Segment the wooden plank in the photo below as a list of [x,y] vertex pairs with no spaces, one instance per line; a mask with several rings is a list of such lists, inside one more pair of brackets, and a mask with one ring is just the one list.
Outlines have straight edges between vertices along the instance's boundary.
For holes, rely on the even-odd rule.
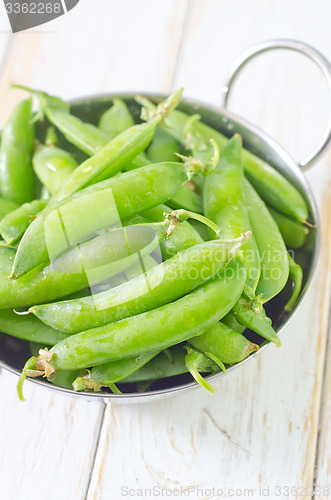
[[173,1],[166,1],[163,6],[161,19],[158,5],[152,0],[143,0],[139,2],[98,0],[97,7],[91,7],[91,3],[81,1],[78,6],[65,16],[38,28],[38,32],[21,33],[14,35],[6,69],[6,77],[2,79],[0,94],[4,94],[6,98],[5,108],[1,119],[8,114],[14,103],[21,98],[21,92],[7,89],[10,81],[45,90],[59,95],[65,99],[108,92],[169,91],[174,75],[173,63],[176,58],[179,48],[187,1],[182,2],[180,6]]
[[[249,498],[260,498],[260,488],[264,488],[265,496],[271,498],[286,498],[287,486],[297,488],[292,498],[310,498],[313,484],[327,332],[326,320],[329,303],[330,250],[330,225],[322,218],[325,237],[317,271],[311,290],[300,310],[282,336],[282,349],[271,347],[256,358],[216,383],[216,394],[212,397],[200,390],[163,401],[135,406],[107,407],[88,499],[118,497],[132,487],[131,498],[140,497],[140,489],[157,487],[172,490],[178,488],[201,487],[197,498],[216,498],[209,489],[218,488],[228,495],[230,488],[238,488],[237,497],[244,496],[244,490],[253,489]],[[330,47],[327,23],[331,13],[331,6],[321,2],[317,10],[311,0],[297,2],[273,1],[264,6],[257,0],[248,3],[241,0],[230,2],[206,0],[193,2],[176,73],[175,86],[183,85],[187,95],[216,104],[220,102],[219,91],[231,62],[248,46],[265,38],[288,36],[309,42],[329,55]],[[303,147],[310,147],[314,141],[313,130],[319,129],[326,93],[314,70],[308,71],[305,63],[286,55],[276,80],[279,61],[264,59],[255,80],[244,79],[246,95],[237,95],[237,108],[241,110],[248,106],[250,119],[266,130],[275,131],[276,138],[297,156],[304,154]],[[331,156],[329,152],[308,175],[323,215],[328,211],[331,173]],[[270,89],[278,92],[283,98],[281,105],[272,96],[267,103],[260,100]],[[308,21],[322,23],[321,30],[306,30]],[[304,100],[314,88],[314,106]]]
[[[324,315],[325,321],[328,321],[328,325],[329,333],[325,367],[324,378],[324,385],[322,395],[322,401],[319,428],[319,436],[317,449],[316,466],[316,473],[315,484],[316,490],[314,498],[316,500],[319,498],[318,491],[321,491],[326,497],[331,495],[331,344],[330,340],[331,336],[331,326],[330,315],[327,319],[327,306]],[[331,223],[331,217],[330,194],[328,198],[328,203],[323,211],[326,227],[330,227]],[[331,278],[329,273],[329,283],[328,292],[330,305],[330,300]],[[324,234],[325,238],[331,239],[330,230],[328,234]],[[330,193],[331,186],[329,183],[328,192]],[[329,260],[331,259],[331,255],[329,255]],[[326,299],[326,307],[328,303]],[[328,246],[331,247],[331,242]]]
[[37,492],[46,491],[49,499],[68,498],[84,498],[92,466],[104,408],[102,404],[90,403],[39,388],[29,383],[25,386],[26,403],[20,402],[16,394],[17,377],[3,371],[0,377],[0,391],[2,400],[0,416],[0,430],[1,498],[25,498],[29,500],[38,496]]

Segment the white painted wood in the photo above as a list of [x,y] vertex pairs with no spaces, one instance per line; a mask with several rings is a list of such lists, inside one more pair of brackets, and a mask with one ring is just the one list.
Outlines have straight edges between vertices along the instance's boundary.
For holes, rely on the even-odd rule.
[[[98,0],[96,4],[81,0],[78,6],[67,15],[47,24],[24,33],[0,35],[0,58],[2,54],[2,71],[0,77],[1,127],[16,102],[22,98],[23,92],[9,89],[10,83],[15,82],[38,88],[69,98],[120,90],[156,90],[169,92],[174,74],[174,62],[179,48],[187,4],[184,0],[178,8],[174,0],[165,2],[160,20],[159,9],[152,0],[143,0],[139,2]],[[0,376],[0,391],[2,403],[0,410],[0,498],[5,500],[13,498],[31,500],[43,494],[51,500],[70,500],[84,498],[87,490],[104,407],[102,403],[90,403],[56,395],[27,383],[26,388],[27,403],[23,404],[18,401],[15,386],[18,380],[13,375],[3,372]]]
[[[253,488],[253,498],[261,498],[259,488],[271,488],[265,496],[272,499],[286,498],[286,490],[276,491],[277,486],[303,488],[290,498],[311,498],[309,487],[313,485],[326,342],[330,279],[330,224],[323,218],[324,241],[318,269],[311,292],[282,337],[282,349],[271,347],[259,357],[218,382],[216,394],[212,397],[200,390],[165,401],[144,405],[107,408],[88,499],[120,498],[122,486],[136,489],[131,498],[139,498],[139,488],[161,487],[170,489],[198,486],[204,490],[191,498],[217,498],[208,489],[221,488],[230,495],[229,488],[239,488],[236,497],[244,496],[244,489]],[[262,4],[258,2],[204,0],[192,2],[184,43],[176,73],[175,86],[184,85],[185,94],[216,104],[220,101],[219,90],[230,64],[241,51],[257,41],[273,37],[299,38],[316,46],[329,56],[330,38],[328,24],[331,8],[326,2],[300,1],[272,1]],[[298,58],[285,55],[281,66],[265,58],[254,80],[245,79],[245,95],[236,95],[236,109],[248,110],[250,119],[271,133],[298,157],[308,151],[326,108],[324,87],[313,70]],[[330,151],[308,175],[323,214],[329,210],[331,165]],[[325,413],[323,435],[327,443],[323,453],[323,463],[329,465],[330,449],[328,419],[329,413]],[[318,477],[320,487],[329,479],[326,465]],[[274,87],[274,95],[265,103],[262,98]],[[310,98],[314,104],[306,100],[312,88],[316,95]],[[282,102],[276,100],[275,91],[279,91]],[[330,398],[329,385],[323,397]],[[307,26],[318,24],[318,28],[308,30]]]
[[21,498],[32,500],[44,491],[48,499],[84,499],[92,466],[104,409],[102,404],[90,403],[66,396],[55,394],[50,391],[37,388],[30,383],[25,385],[25,394],[27,401],[23,403],[19,401],[16,392],[17,377],[6,372],[2,372],[0,379],[1,408],[0,413],[0,459],[1,499]]

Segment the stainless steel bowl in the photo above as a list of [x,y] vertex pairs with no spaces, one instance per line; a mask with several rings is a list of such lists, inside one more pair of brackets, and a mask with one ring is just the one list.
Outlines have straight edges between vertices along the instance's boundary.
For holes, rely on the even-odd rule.
[[[204,122],[228,136],[238,133],[242,136],[245,147],[272,165],[280,172],[300,191],[307,203],[309,210],[309,221],[313,226],[310,232],[309,250],[296,250],[296,256],[302,257],[304,264],[304,287],[294,310],[290,313],[284,313],[283,307],[286,301],[286,290],[265,306],[272,321],[279,335],[299,309],[303,299],[307,292],[313,276],[319,249],[319,218],[313,194],[301,169],[310,167],[329,142],[331,131],[331,116],[325,132],[315,151],[302,161],[298,163],[278,144],[256,127],[225,109],[230,89],[241,68],[254,56],[267,50],[283,48],[298,51],[308,56],[320,67],[327,81],[331,95],[331,67],[328,61],[318,52],[308,45],[291,40],[272,40],[255,46],[244,53],[234,65],[227,83],[223,88],[224,98],[224,110],[193,100],[183,100],[178,109],[190,114],[199,113]],[[188,376],[179,376],[168,380],[165,379],[150,391],[141,393],[131,392],[120,395],[109,393],[79,393],[55,386],[45,380],[31,379],[32,383],[45,387],[63,394],[73,395],[87,399],[98,399],[120,403],[130,403],[150,401],[198,387]],[[127,103],[132,113],[138,118],[139,108],[132,94],[112,94],[101,96],[83,98],[72,102],[72,113],[92,123],[97,123],[100,116],[111,104],[114,97],[119,97]],[[5,335],[0,336],[0,367],[19,375],[23,364],[30,355],[29,347],[27,342]],[[157,102],[166,96],[160,94],[145,95]],[[248,361],[251,357],[229,368],[228,372]],[[266,345],[252,356],[260,356]],[[208,377],[209,382],[223,373]],[[41,127],[39,134],[45,133]]]

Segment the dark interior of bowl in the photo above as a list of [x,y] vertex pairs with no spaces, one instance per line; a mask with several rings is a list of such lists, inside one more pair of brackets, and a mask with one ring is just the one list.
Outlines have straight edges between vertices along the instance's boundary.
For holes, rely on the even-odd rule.
[[[244,146],[276,168],[298,188],[306,200],[310,213],[309,221],[314,227],[316,223],[314,209],[310,192],[301,173],[292,160],[282,150],[278,150],[276,144],[268,142],[268,138],[264,137],[241,120],[227,112],[214,109],[210,107],[186,101],[180,104],[179,109],[189,114],[199,113],[203,121],[229,137],[238,132],[243,138]],[[6,365],[19,373],[25,362],[31,355],[28,342],[6,335],[0,334],[0,359]],[[90,98],[72,103],[71,110],[73,114],[90,123],[97,124],[103,112],[111,107],[113,96]],[[158,391],[184,385],[192,382],[192,377],[188,374],[158,380],[147,387],[143,385],[137,387],[133,384],[117,384],[121,391],[127,394]],[[317,244],[316,230],[313,226],[304,248],[295,251],[295,259],[303,268],[304,278],[302,296],[310,280]],[[289,282],[280,294],[265,305],[266,312],[273,322],[274,328],[278,331],[287,321],[291,313],[284,312],[284,307],[291,294],[291,285]],[[73,146],[59,133],[59,146],[64,148],[71,152],[78,162],[84,161],[88,157]],[[132,96],[119,95],[127,104],[136,121],[140,122],[140,108]],[[245,336],[253,342],[262,345],[266,340],[250,330],[245,330]],[[49,124],[46,122],[37,124],[37,136],[40,142],[44,141],[45,133]],[[155,101],[160,101],[160,96],[154,96]],[[51,385],[47,381],[43,383]]]

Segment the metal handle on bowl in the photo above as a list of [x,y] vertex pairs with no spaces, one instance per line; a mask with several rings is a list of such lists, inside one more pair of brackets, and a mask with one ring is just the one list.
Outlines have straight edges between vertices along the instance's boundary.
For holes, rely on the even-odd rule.
[[[314,48],[307,44],[299,41],[287,39],[270,40],[257,44],[243,52],[234,63],[230,69],[230,74],[225,84],[222,89],[224,109],[227,107],[231,87],[236,79],[242,68],[251,60],[256,56],[267,51],[278,49],[287,49],[295,51],[305,55],[315,63],[319,67],[323,74],[326,81],[331,99],[331,65],[327,59],[318,51]],[[308,169],[317,159],[327,146],[331,138],[331,112],[324,132],[320,140],[312,152],[300,161],[298,163],[300,167],[304,170]]]

